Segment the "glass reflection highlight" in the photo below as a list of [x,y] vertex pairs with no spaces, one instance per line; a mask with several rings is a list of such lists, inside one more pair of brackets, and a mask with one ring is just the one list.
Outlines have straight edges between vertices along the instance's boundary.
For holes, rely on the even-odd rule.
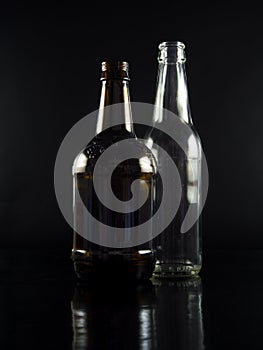
[[202,311],[202,283],[200,277],[193,277],[195,278],[180,280],[159,280],[154,281],[156,292],[156,338],[157,349],[166,350],[174,349],[179,350],[204,350],[204,335]]
[[138,284],[130,283],[114,283],[90,285],[78,284],[75,288],[75,292],[71,304],[73,323],[73,350],[108,349],[154,349],[155,336],[154,331],[155,290],[151,282],[147,282]]
[[202,285],[200,276],[191,279],[179,280],[154,280],[139,284],[122,282],[124,284],[114,282],[95,284],[77,284],[71,304],[73,323],[73,341],[72,346],[73,350],[107,349],[172,350],[205,350],[202,310]]

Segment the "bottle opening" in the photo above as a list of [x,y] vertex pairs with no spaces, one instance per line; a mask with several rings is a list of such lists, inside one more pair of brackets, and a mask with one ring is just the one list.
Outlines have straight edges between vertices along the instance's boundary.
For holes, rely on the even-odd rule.
[[160,43],[158,47],[159,49],[158,61],[164,63],[170,64],[177,63],[182,63],[186,61],[185,50],[185,44],[179,41],[167,41],[165,42]]
[[165,41],[167,42],[163,42],[159,44],[159,48],[160,50],[167,47],[178,47],[182,49],[185,49],[185,44],[179,41]]
[[118,61],[106,61],[102,62],[102,66],[101,67],[102,71],[102,75],[101,80],[108,79],[122,79],[129,80],[129,76],[128,72],[129,70],[129,66],[128,62],[120,60],[116,60]]
[[122,70],[127,72],[129,68],[129,66],[128,62],[119,60],[117,61],[106,61],[102,62],[102,71],[111,70]]

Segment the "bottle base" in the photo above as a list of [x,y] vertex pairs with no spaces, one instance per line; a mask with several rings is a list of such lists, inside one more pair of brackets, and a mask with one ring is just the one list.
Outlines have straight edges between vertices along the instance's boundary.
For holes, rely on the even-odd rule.
[[201,265],[192,265],[180,263],[175,264],[161,263],[157,263],[155,266],[153,274],[154,279],[155,278],[167,279],[182,278],[186,278],[196,276],[198,275],[201,269]]
[[76,275],[79,280],[97,280],[101,279],[108,280],[143,280],[150,279],[152,276],[154,268],[154,263],[150,257],[146,260],[126,261],[122,259],[115,257],[108,258],[104,261],[97,261],[86,259],[82,259],[76,258],[73,254],[72,259],[74,264],[74,268]]

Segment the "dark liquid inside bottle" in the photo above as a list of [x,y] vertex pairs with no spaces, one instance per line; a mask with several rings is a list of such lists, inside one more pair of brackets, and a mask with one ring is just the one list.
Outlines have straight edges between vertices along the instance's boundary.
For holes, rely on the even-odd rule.
[[[142,207],[135,211],[127,213],[120,213],[112,210],[104,205],[98,198],[94,188],[93,175],[95,165],[101,154],[111,145],[116,142],[129,138],[135,138],[134,134],[127,132],[123,128],[115,129],[109,128],[96,136],[79,156],[79,160],[81,156],[81,163],[77,160],[74,167],[74,190],[79,192],[81,199],[89,213],[100,222],[111,227],[116,227],[127,228],[139,225],[150,219],[153,213],[153,188],[155,179],[154,168],[153,164],[150,172],[145,172],[141,164],[140,159],[128,159],[118,165],[112,174],[111,181],[112,191],[117,198],[122,201],[128,201],[132,198],[131,186],[134,181],[139,179],[142,186],[147,186],[149,195]],[[143,244],[126,248],[115,248],[99,245],[90,241],[76,232],[80,226],[84,226],[88,236],[90,229],[86,214],[75,199],[74,208],[74,216],[75,228],[72,255],[75,270],[78,277],[82,279],[91,278],[100,278],[104,276],[115,278],[144,279],[151,277],[154,266],[154,262],[152,248],[152,240]],[[152,163],[151,154],[147,148],[138,141],[148,162]],[[106,185],[103,176],[99,180],[102,187]],[[83,168],[83,159],[85,159],[85,165]]]

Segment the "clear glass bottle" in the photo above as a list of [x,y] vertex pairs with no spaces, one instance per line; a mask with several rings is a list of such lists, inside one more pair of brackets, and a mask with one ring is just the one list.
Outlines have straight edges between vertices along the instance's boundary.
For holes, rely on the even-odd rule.
[[[137,140],[133,127],[132,117],[130,105],[128,63],[122,61],[102,62],[101,93],[95,137],[76,158],[73,166],[74,188],[74,201],[73,205],[75,230],[74,234],[72,256],[77,276],[82,279],[95,277],[97,278],[110,275],[113,277],[142,279],[148,278],[152,275],[154,263],[151,241],[143,244],[126,248],[116,248],[93,243],[78,233],[80,228],[86,230],[88,238],[91,225],[78,202],[76,191],[80,194],[81,199],[92,216],[105,225],[112,227],[120,227],[124,228],[138,225],[152,216],[153,208],[153,190],[156,173],[156,165],[150,151],[141,141]],[[115,168],[111,178],[112,191],[119,200],[126,201],[131,198],[131,188],[133,181],[140,180],[141,186],[148,186],[148,197],[141,209],[128,213],[121,213],[112,210],[101,203],[94,188],[93,175],[95,164],[106,149],[112,145],[126,139],[133,139],[139,149],[142,156],[140,159],[129,159],[122,162]],[[103,175],[99,174],[100,188],[106,188],[107,182]],[[115,104],[119,104],[118,115],[112,110],[107,107]],[[113,119],[118,121],[118,124],[111,123]],[[95,233],[100,235],[100,231]]]
[[[154,272],[154,276],[162,278],[179,277],[186,277],[198,274],[201,268],[201,242],[200,217],[195,223],[187,232],[182,233],[181,228],[190,204],[195,203],[197,209],[200,202],[201,190],[201,163],[200,140],[198,135],[194,128],[191,116],[188,96],[185,63],[185,45],[180,42],[164,42],[159,45],[157,87],[156,93],[154,118],[153,122],[154,128],[147,133],[146,138],[146,144],[153,152],[157,160],[157,166],[159,169],[165,166],[158,157],[158,149],[153,145],[156,143],[165,150],[174,161],[180,176],[182,187],[182,193],[180,205],[175,217],[168,227],[154,240],[154,246],[156,257],[156,263]],[[159,130],[158,126],[168,118],[167,110],[173,113],[173,118],[178,118],[191,129],[191,136],[186,141],[186,152],[180,147],[176,141]],[[160,202],[162,195],[162,187],[158,179],[157,184],[157,203]],[[170,207],[174,205],[171,199]]]

